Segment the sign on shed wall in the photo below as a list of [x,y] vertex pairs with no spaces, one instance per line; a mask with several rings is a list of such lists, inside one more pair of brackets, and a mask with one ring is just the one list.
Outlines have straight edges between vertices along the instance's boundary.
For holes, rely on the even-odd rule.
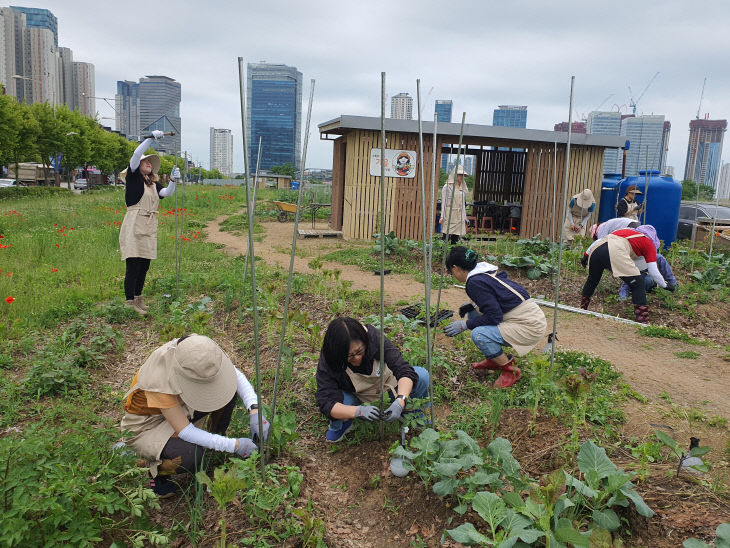
[[[415,178],[417,153],[415,151],[403,150],[385,149],[385,177],[410,178]],[[370,153],[369,174],[372,176],[381,176],[381,165],[380,160],[381,152],[381,148],[372,148]]]

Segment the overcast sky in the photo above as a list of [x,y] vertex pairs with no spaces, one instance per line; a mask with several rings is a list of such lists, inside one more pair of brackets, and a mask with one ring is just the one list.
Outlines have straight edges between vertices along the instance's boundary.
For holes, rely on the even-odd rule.
[[[58,19],[59,45],[72,48],[74,59],[95,64],[97,96],[114,97],[117,80],[136,80],[145,75],[162,74],[182,83],[182,145],[197,163],[209,166],[209,127],[230,128],[234,131],[234,171],[243,170],[237,61],[281,63],[297,67],[303,74],[302,131],[304,127],[311,78],[316,80],[307,167],[331,167],[332,142],[320,141],[316,125],[343,114],[380,116],[380,73],[385,70],[388,96],[407,91],[415,99],[417,78],[421,80],[424,119],[432,121],[434,99],[453,99],[455,123],[465,111],[467,123],[492,124],[492,110],[501,104],[528,105],[527,128],[552,129],[555,123],[567,120],[571,74],[576,76],[574,117],[581,118],[610,96],[601,109],[628,111],[630,85],[636,99],[657,71],[659,75],[638,103],[637,114],[663,114],[672,124],[668,165],[674,166],[677,179],[683,177],[689,121],[696,116],[704,77],[708,78],[700,113],[716,120],[730,117],[730,4],[727,0],[595,1],[416,1],[270,0],[266,2],[166,0],[144,1],[16,0],[21,6],[49,8]],[[102,101],[96,101],[99,117],[113,117],[115,112]]]

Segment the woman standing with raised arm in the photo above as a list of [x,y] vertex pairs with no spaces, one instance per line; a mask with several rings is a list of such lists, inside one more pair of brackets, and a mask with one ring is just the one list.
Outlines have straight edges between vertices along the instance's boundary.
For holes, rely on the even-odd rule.
[[162,131],[154,130],[151,137],[144,140],[137,148],[133,154],[127,169],[120,173],[120,177],[125,183],[125,201],[127,209],[121,228],[119,238],[121,257],[126,263],[124,286],[126,301],[125,305],[141,315],[147,315],[148,307],[143,303],[141,295],[151,260],[157,258],[157,212],[160,198],[171,196],[175,192],[176,182],[180,175],[179,169],[175,166],[170,176],[170,184],[164,188],[158,181],[158,173],[160,166],[160,157],[156,154],[143,154],[154,141],[164,136]]

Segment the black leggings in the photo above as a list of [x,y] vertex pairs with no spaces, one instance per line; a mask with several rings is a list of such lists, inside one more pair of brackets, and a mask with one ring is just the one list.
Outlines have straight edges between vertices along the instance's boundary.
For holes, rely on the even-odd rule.
[[[173,473],[187,472],[193,474],[200,470],[206,448],[180,439],[172,436],[166,443],[161,453],[162,461],[180,459],[177,468]],[[224,435],[230,423],[233,411],[235,407],[237,395],[235,393],[230,402],[221,409],[211,413],[195,411],[190,423],[194,423],[207,415],[210,415],[208,424],[210,433]],[[167,468],[166,463],[162,463],[161,468]]]
[[[611,271],[609,247],[607,242],[595,248],[590,257],[588,272],[588,277],[582,289],[582,295],[585,297],[591,297],[600,281],[603,271],[607,269]],[[645,285],[641,275],[634,276],[624,276],[620,277],[628,286],[630,290],[633,304],[638,305],[647,305]]]
[[151,260],[146,258],[132,257],[126,259],[126,270],[124,282],[124,287],[125,295],[127,300],[133,300],[135,296],[141,295],[147,273]]
[[449,234],[443,233],[442,235],[442,239],[444,240],[449,239],[451,245],[456,245],[460,239],[460,235],[456,234]]

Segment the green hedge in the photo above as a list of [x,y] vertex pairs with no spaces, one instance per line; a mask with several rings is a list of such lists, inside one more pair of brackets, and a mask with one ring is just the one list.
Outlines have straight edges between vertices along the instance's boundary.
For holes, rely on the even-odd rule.
[[20,197],[36,197],[52,195],[57,195],[60,193],[67,193],[70,191],[66,188],[43,186],[34,186],[32,187],[0,187],[0,201],[14,199]]

